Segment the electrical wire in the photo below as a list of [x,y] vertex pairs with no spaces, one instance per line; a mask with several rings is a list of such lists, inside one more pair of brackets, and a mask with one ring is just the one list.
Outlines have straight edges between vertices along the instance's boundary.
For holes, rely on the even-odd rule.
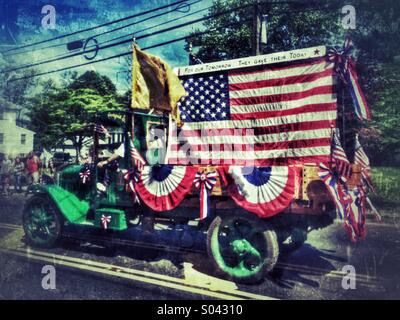
[[[180,9],[182,9],[182,5],[187,5],[189,9],[191,7],[190,6],[200,2],[203,0],[197,0],[190,3],[181,3],[179,4],[174,8],[170,10],[150,16],[138,21],[135,21],[131,23],[112,29],[103,32],[96,35],[92,37],[98,37],[102,36],[121,30],[125,28],[145,22],[150,20],[156,18],[169,14],[173,12],[179,12]],[[13,55],[13,56],[21,54],[29,53],[34,52],[41,51],[58,47],[66,46],[67,44],[71,42],[72,41],[67,41],[69,42],[65,42],[58,44],[52,45],[35,49],[31,49],[29,50],[12,53],[4,54],[4,56],[9,56]],[[84,39],[77,39],[79,40],[74,40],[77,41],[81,41]]]
[[162,6],[144,11],[125,17],[107,22],[96,26],[90,27],[80,30],[75,31],[70,33],[58,36],[48,39],[36,42],[21,45],[1,52],[2,54],[20,49],[29,47],[37,45],[64,38],[81,33],[94,30],[103,27],[134,18],[154,12],[170,7],[176,5],[180,4],[188,0],[177,0],[179,1]]
[[[15,67],[10,69],[2,70],[2,72],[6,73],[37,66],[58,61],[63,60],[82,55],[90,53],[98,50],[111,48],[117,46],[131,42],[131,39],[126,39],[118,42],[106,45],[80,52],[74,53],[57,58],[48,59],[33,63],[25,65]],[[136,41],[142,39],[184,27],[193,24],[201,22],[217,17],[251,6],[253,4],[247,4],[238,7],[209,15],[173,26],[140,36],[136,37]]]
[[[49,71],[35,74],[30,76],[27,76],[11,79],[8,82],[12,82],[24,79],[27,79],[59,72],[65,71],[76,68],[93,64],[129,55],[132,55],[132,50],[121,53],[111,56],[88,62],[80,64],[62,68]],[[147,50],[177,42],[185,40],[188,38],[199,36],[215,31],[233,26],[236,24],[227,25],[209,30],[198,32],[188,35],[170,40],[163,42],[151,45],[141,48],[143,50]],[[250,19],[243,21],[245,22],[249,22],[252,20]]]

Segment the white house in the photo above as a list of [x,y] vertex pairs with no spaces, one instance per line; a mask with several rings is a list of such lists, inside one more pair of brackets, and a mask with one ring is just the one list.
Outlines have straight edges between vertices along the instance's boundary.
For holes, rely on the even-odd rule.
[[17,125],[17,117],[19,113],[19,108],[15,105],[1,98],[0,99],[0,154],[9,156],[13,157],[20,156],[26,156],[29,152],[33,150],[33,146],[34,132],[23,127]]

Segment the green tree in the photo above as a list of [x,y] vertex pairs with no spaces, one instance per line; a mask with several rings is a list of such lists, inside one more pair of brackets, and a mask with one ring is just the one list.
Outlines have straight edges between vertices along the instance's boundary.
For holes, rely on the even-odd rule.
[[83,141],[85,137],[92,136],[93,132],[93,127],[96,120],[96,114],[113,110],[123,110],[125,106],[118,102],[115,94],[100,94],[98,90],[84,87],[91,87],[93,83],[91,81],[87,86],[79,76],[80,89],[72,82],[71,86],[65,89],[60,88],[51,83],[46,83],[41,93],[34,96],[30,101],[30,105],[31,129],[36,132],[36,138],[40,145],[47,148],[52,148],[58,146],[66,140],[71,140],[78,154],[81,150]]
[[98,94],[103,96],[108,95],[116,95],[116,88],[110,79],[106,76],[101,75],[97,72],[93,71],[87,71],[73,80],[69,86],[69,89],[75,90],[78,89],[91,89],[97,92]]
[[[261,48],[263,53],[282,51],[323,44],[331,44],[344,38],[344,32],[340,24],[340,17],[337,11],[332,9],[332,5],[328,3],[309,3],[301,1],[284,3],[271,1],[260,1],[260,13],[268,15],[268,43],[265,47]],[[205,21],[204,27],[212,32],[200,36],[193,36],[187,41],[200,48],[197,55],[202,61],[207,62],[243,57],[252,55],[251,40],[253,8],[254,0],[216,0],[208,13],[214,15],[232,9],[250,5],[227,14]]]
[[[11,69],[12,64],[0,54],[0,70],[2,70],[0,73],[0,94],[4,99],[17,105],[23,107],[26,102],[27,97],[36,86],[38,82],[37,78],[31,77],[35,74],[35,70],[29,69],[28,70],[7,72],[4,70]],[[23,78],[21,80],[14,80],[19,78]]]
[[380,83],[375,86],[379,88],[379,97],[374,102],[372,117],[372,121],[370,125],[363,129],[363,134],[366,146],[372,156],[375,163],[380,163],[386,165],[397,165],[400,161],[400,108],[400,95],[399,91],[400,81],[400,58],[399,60],[389,64],[382,65],[379,71],[379,77]]

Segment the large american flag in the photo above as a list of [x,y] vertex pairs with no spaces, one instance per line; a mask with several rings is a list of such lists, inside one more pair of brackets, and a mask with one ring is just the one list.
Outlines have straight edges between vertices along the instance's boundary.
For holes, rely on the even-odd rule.
[[260,166],[293,164],[302,162],[317,163],[329,161],[331,146],[331,127],[336,125],[337,110],[333,79],[333,63],[326,62],[325,57],[282,65],[267,65],[183,76],[180,77],[188,95],[177,102],[183,126],[170,131],[167,161],[171,164],[211,164],[256,165]]

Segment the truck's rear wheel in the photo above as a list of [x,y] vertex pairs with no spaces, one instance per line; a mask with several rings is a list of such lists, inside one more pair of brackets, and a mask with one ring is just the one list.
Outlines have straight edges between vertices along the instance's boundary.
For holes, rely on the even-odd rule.
[[62,218],[54,204],[46,197],[42,196],[34,196],[26,203],[23,214],[23,226],[27,242],[33,246],[44,247],[50,247],[54,246],[61,236],[62,230]]
[[219,216],[215,217],[208,230],[207,239],[207,247],[208,253],[213,263],[218,271],[228,278],[234,281],[247,283],[256,282],[263,278],[266,272],[273,269],[277,261],[279,253],[279,245],[277,240],[277,236],[274,230],[266,225],[262,220],[254,216],[239,213],[228,216]]

